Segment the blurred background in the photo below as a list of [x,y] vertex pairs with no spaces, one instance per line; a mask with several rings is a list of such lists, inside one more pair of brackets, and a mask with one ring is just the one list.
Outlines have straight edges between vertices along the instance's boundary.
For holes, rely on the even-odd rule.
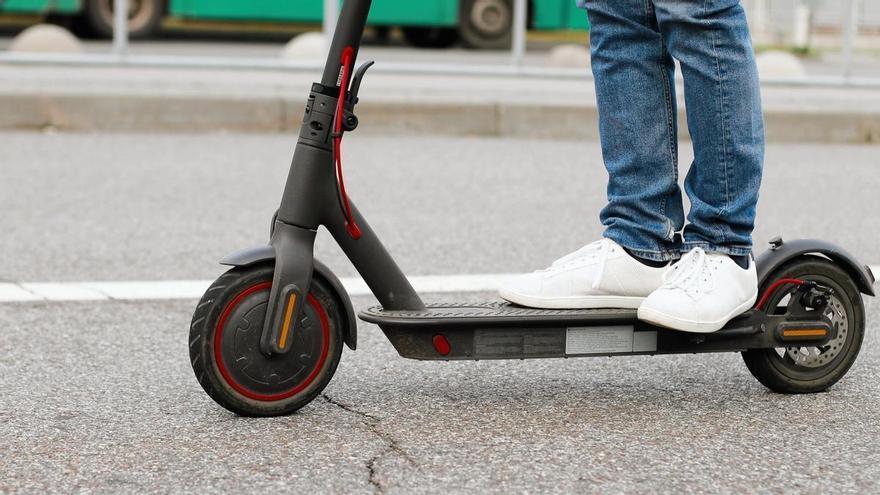
[[[40,61],[33,53],[128,54],[138,55],[260,58],[258,66],[272,66],[271,58],[295,62],[319,57],[317,38],[300,35],[332,28],[336,9],[334,3],[320,0],[123,0],[0,0],[0,48],[12,53],[28,53],[30,62]],[[576,7],[574,0],[375,0],[366,43],[384,53],[384,60],[407,62],[438,62],[583,68],[589,25],[585,13]],[[782,52],[796,57],[772,57],[762,68],[766,77],[835,76],[880,77],[880,2],[873,0],[742,0],[749,14],[755,45],[759,52]],[[58,32],[31,33],[26,29],[42,22],[61,27],[80,40],[66,43]],[[113,44],[114,22],[125,28]],[[300,43],[284,47],[286,43],[299,35]],[[521,37],[517,36],[520,23],[528,30]],[[181,60],[164,59],[160,61],[170,65]],[[114,13],[124,9],[127,15],[114,17]],[[502,51],[511,51],[509,60]]]

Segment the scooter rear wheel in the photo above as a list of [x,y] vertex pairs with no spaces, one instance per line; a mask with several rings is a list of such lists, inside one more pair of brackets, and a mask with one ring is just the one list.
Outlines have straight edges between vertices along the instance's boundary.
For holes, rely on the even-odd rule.
[[[781,393],[812,393],[826,390],[843,377],[853,364],[859,352],[864,335],[865,311],[860,291],[848,273],[838,265],[826,259],[814,256],[808,256],[787,263],[768,278],[768,282],[761,290],[762,295],[774,281],[790,278],[815,281],[834,290],[826,312],[837,332],[837,336],[825,345],[817,347],[791,347],[771,349],[754,349],[741,353],[746,365],[755,378],[771,390]],[[766,302],[765,309],[773,314],[785,314],[791,301],[791,295],[796,288],[795,284],[787,284],[778,288]]]
[[292,413],[312,401],[326,386],[334,374],[342,353],[342,329],[343,313],[333,290],[318,276],[314,277],[290,351],[282,355],[267,355],[260,351],[259,343],[273,276],[273,267],[270,263],[255,266],[234,268],[217,279],[207,291],[198,305],[192,321],[189,340],[191,364],[198,381],[211,398],[226,409],[243,416],[276,416]]

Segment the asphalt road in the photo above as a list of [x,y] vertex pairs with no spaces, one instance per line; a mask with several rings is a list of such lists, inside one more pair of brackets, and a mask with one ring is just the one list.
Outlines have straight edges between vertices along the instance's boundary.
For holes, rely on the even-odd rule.
[[[195,301],[0,304],[0,492],[218,492],[255,491],[376,493],[479,492],[811,492],[868,493],[880,490],[880,343],[877,335],[880,305],[869,299],[864,352],[846,378],[827,393],[788,397],[768,392],[750,376],[737,355],[461,363],[422,363],[400,359],[375,326],[361,325],[359,350],[347,352],[324,396],[292,417],[258,420],[237,418],[212,403],[193,378],[187,356],[187,329]],[[267,221],[278,200],[294,139],[286,136],[222,135],[69,135],[0,133],[0,279],[12,281],[150,280],[209,278],[219,273],[216,259],[240,247],[266,242]],[[512,272],[536,268],[596,237],[600,231],[595,212],[603,203],[605,177],[596,143],[432,138],[395,140],[352,135],[345,148],[350,192],[409,274]],[[755,238],[816,236],[834,239],[867,262],[880,264],[877,147],[804,145],[771,146]],[[343,276],[354,272],[324,237],[317,253]],[[492,297],[488,294],[465,294],[444,299]],[[373,303],[372,298],[358,297],[356,309]]]
[[[211,279],[220,272],[216,261],[235,250],[267,242],[270,217],[279,203],[295,139],[284,135],[175,134],[167,135],[0,133],[0,162],[4,178],[0,183],[0,254],[0,280],[38,282],[42,281]],[[347,189],[406,273],[417,275],[519,272],[539,268],[601,235],[598,212],[605,203],[606,176],[597,142],[463,138],[376,138],[351,134],[344,143]],[[775,234],[786,238],[819,237],[835,240],[867,263],[880,264],[880,214],[877,146],[770,145],[755,237],[759,252]],[[319,235],[318,256],[345,277],[356,273],[326,235]],[[690,160],[690,145],[682,144],[682,177]]]

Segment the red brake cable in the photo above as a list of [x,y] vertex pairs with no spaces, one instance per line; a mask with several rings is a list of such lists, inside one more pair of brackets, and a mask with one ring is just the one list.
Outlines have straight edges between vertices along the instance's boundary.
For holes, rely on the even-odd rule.
[[351,75],[354,52],[353,48],[349,46],[344,49],[341,56],[341,73],[338,98],[335,116],[333,134],[333,154],[335,163],[338,199],[345,221],[346,228],[350,236],[357,241],[361,236],[361,231],[354,218],[345,188],[342,163],[341,148],[343,133],[343,124],[346,99]]
[[789,284],[802,285],[805,283],[804,280],[792,278],[784,278],[786,279],[781,279],[773,283],[764,293],[755,307],[760,310],[763,310],[763,307],[769,299],[771,295],[775,292],[778,287],[785,284]]

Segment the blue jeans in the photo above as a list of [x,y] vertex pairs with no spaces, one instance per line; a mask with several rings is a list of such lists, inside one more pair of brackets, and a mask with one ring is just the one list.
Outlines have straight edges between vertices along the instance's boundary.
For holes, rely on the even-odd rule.
[[[590,38],[603,158],[609,174],[608,203],[599,216],[605,228],[605,235],[641,257],[660,261],[672,259],[697,246],[709,251],[743,256],[750,253],[764,154],[764,133],[760,90],[755,60],[744,10],[737,0],[577,0],[587,10],[592,26]],[[678,184],[677,116],[673,58],[680,62],[684,82],[687,122],[696,156],[683,183],[692,206],[685,222],[681,191]]]

